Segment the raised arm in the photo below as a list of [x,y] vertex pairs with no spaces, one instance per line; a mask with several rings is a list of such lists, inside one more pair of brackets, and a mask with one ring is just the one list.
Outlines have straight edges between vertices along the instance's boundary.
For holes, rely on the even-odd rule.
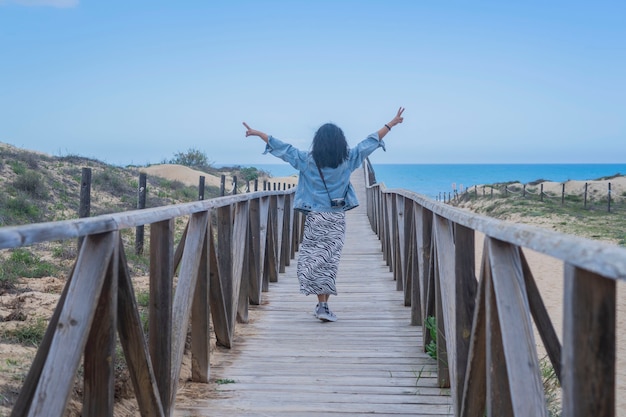
[[403,118],[402,115],[405,109],[402,107],[400,107],[396,115],[391,121],[386,124],[380,129],[378,131],[379,140],[382,140],[385,135],[390,131],[392,127],[403,122]]
[[266,133],[250,128],[244,121],[243,124],[247,130],[246,131],[246,137],[251,136],[257,136],[261,138],[265,143],[268,143],[268,139],[269,137]]

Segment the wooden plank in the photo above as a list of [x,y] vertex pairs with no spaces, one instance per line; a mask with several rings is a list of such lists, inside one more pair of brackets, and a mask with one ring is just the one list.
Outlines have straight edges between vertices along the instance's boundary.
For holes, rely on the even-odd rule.
[[72,389],[75,376],[86,342],[106,273],[119,233],[114,232],[104,234],[85,237],[67,296],[57,324],[56,331],[50,346],[50,351],[43,367],[33,399],[34,403],[29,410],[28,416],[39,416],[62,415],[64,409]]
[[453,393],[457,412],[460,412],[460,407],[462,396],[469,351],[470,339],[472,328],[472,319],[474,315],[475,301],[478,284],[475,275],[475,240],[474,231],[456,223],[454,227],[455,273],[455,293],[454,297],[455,315],[455,350],[454,354],[455,358],[454,368],[456,389]]
[[563,358],[562,402],[563,408],[563,416],[572,417],[592,416],[605,417],[613,417],[615,412],[616,315],[616,285],[615,281],[601,277],[594,273],[577,268],[569,264],[565,264]]
[[240,311],[239,310],[240,302],[245,305],[245,309],[247,309],[248,300],[247,293],[247,286],[245,290],[244,300],[240,300],[240,290],[242,286],[242,279],[246,248],[248,243],[247,235],[248,231],[248,202],[239,202],[235,207],[234,220],[232,238],[230,244],[230,248],[232,252],[231,259],[231,267],[232,287],[231,292],[232,313],[231,322],[234,324]]
[[173,219],[152,224],[150,228],[150,269],[148,321],[149,331],[149,338],[148,343],[152,366],[160,394],[161,402],[165,410],[169,410],[171,394],[170,390],[172,331],[172,311],[173,277],[176,266],[182,258],[183,249],[187,234],[189,222],[185,227],[180,243],[176,251],[179,255],[173,254],[175,225]]
[[118,279],[118,332],[133,385],[135,396],[142,416],[165,416],[160,394],[142,324],[134,291],[121,238],[118,246],[119,266]]
[[411,306],[412,301],[413,275],[417,271],[415,267],[417,264],[416,260],[414,265],[415,256],[412,250],[414,241],[413,210],[413,203],[409,200],[405,202],[403,198],[403,214],[404,218],[403,225],[403,237],[402,254],[403,264],[404,300],[404,305],[408,307]]
[[488,260],[488,273],[482,278],[486,280],[485,286],[486,320],[486,358],[487,370],[486,393],[486,417],[514,416],[512,399],[505,355],[502,338],[501,323],[498,312],[498,307],[493,282],[492,255],[489,251],[489,238],[486,238],[486,245]]
[[258,254],[259,258],[258,262],[259,268],[259,275],[261,290],[263,292],[267,292],[269,283],[269,277],[267,267],[268,261],[266,256],[268,251],[267,246],[269,242],[270,214],[269,216],[270,202],[270,197],[260,199],[259,205],[260,215],[259,248]]
[[[365,208],[358,207],[348,212],[346,241],[337,277],[338,296],[330,299],[329,304],[339,318],[336,323],[323,323],[311,315],[317,299],[299,294],[299,284],[295,278],[296,262],[286,267],[285,275],[291,278],[271,283],[264,303],[250,307],[250,324],[237,327],[237,343],[230,349],[215,348],[212,357],[212,381],[231,380],[232,384],[216,384],[209,387],[207,401],[188,400],[182,387],[174,415],[229,415],[235,417],[256,415],[289,416],[391,415],[400,416],[453,415],[452,403],[447,391],[437,387],[435,362],[423,352],[421,327],[410,325],[411,310],[405,307],[403,293],[395,291],[395,283],[382,257],[378,240],[368,223]],[[375,314],[363,308],[364,300],[375,309]]]
[[523,275],[527,293],[531,313],[551,363],[559,381],[561,381],[561,345],[553,325],[543,301],[527,261],[521,248],[520,249],[520,258],[522,263]]
[[249,301],[252,305],[256,305],[260,304],[262,296],[262,270],[260,258],[261,234],[260,204],[258,200],[251,200],[249,207],[249,249],[248,283],[249,293]]
[[395,261],[394,274],[396,281],[396,289],[402,292],[405,288],[405,284],[404,280],[406,275],[406,261],[404,251],[405,234],[404,198],[400,197],[397,197],[393,199],[395,225],[394,254]]
[[207,233],[209,213],[204,212],[192,214],[189,224],[189,229],[185,244],[185,252],[182,260],[172,308],[172,351],[171,368],[172,372],[170,376],[171,393],[170,404],[174,403],[181,368],[193,297],[202,255],[203,244]]
[[269,282],[278,282],[279,267],[278,238],[278,225],[277,212],[278,208],[277,204],[277,200],[275,196],[270,198],[268,228],[268,238],[266,246],[266,260],[264,278],[264,288],[267,288]]
[[421,207],[414,211],[415,216],[417,239],[417,252],[418,258],[420,279],[419,281],[420,285],[419,290],[422,321],[426,319],[428,312],[428,284],[430,277],[430,270],[432,263],[430,258],[432,251],[431,245],[432,237],[432,231],[433,213]]
[[410,213],[406,214],[412,219],[409,223],[410,232],[408,231],[409,240],[407,250],[409,258],[409,274],[407,279],[410,287],[408,290],[410,292],[411,322],[412,326],[421,324],[423,319],[421,315],[422,310],[420,288],[421,273],[419,265],[419,248],[417,229],[416,212],[421,209],[415,206],[411,201],[410,206]]
[[223,291],[216,253],[217,251],[214,241],[213,234],[209,232],[208,236],[209,252],[209,296],[210,314],[212,321],[217,343],[222,346],[229,347],[231,342],[230,338],[231,332],[225,302],[226,298]]
[[210,248],[209,239],[211,232],[210,222],[208,223],[203,244],[195,290],[194,291],[191,315],[191,352],[192,358],[191,362],[192,376],[192,381],[205,383],[209,382],[210,372],[210,317],[209,294],[209,254]]
[[[441,285],[442,283],[442,278],[440,275],[439,268],[436,267],[434,276],[435,300],[435,305],[436,335],[435,340],[436,346],[437,374],[438,386],[442,388],[450,388],[450,383],[451,377],[450,368],[448,364],[451,359],[447,353],[447,338],[446,329],[448,324],[445,319],[446,315],[443,299],[446,295],[442,293]],[[435,247],[434,262],[436,266],[443,262],[439,260],[438,244]]]
[[232,266],[233,262],[231,244],[233,237],[233,223],[231,207],[222,207],[217,210],[217,239],[216,246],[217,266],[220,283],[221,293],[226,314],[226,319],[228,323],[227,327],[229,331],[228,340],[225,345],[230,346],[232,342],[232,334],[235,325],[232,318],[235,317],[235,307],[233,304],[233,287]]
[[477,291],[477,297],[472,322],[472,329],[470,339],[467,363],[463,389],[463,393],[459,408],[460,408],[459,416],[463,417],[480,416],[484,415],[486,406],[486,386],[487,376],[486,343],[487,334],[486,323],[486,283],[489,279],[489,268],[486,249],[484,250],[482,259],[479,285]]
[[291,196],[285,195],[284,197],[283,195],[284,203],[283,236],[281,248],[280,247],[281,253],[282,267],[281,272],[285,273],[285,268],[290,265],[290,261],[292,257],[292,251],[291,247],[292,243],[292,236],[293,220],[291,202]]
[[[285,196],[275,196],[276,206],[276,211],[274,212],[276,216],[276,227],[275,231],[276,243],[275,249],[277,258],[277,267],[279,273],[283,273],[285,270],[285,263],[283,259],[283,251],[282,251],[284,236],[285,206]],[[278,278],[278,275],[275,277]]]
[[6,227],[0,228],[0,249],[14,248],[52,240],[59,240],[76,239],[83,236],[103,233],[155,223],[173,218],[181,217],[221,207],[228,207],[236,203],[266,196],[283,196],[294,193],[295,189],[285,191],[259,192],[241,194],[181,204],[116,213],[64,221],[39,223],[30,225]]
[[539,364],[531,321],[529,307],[518,248],[509,244],[493,239],[488,239],[488,247],[491,264],[492,281],[496,300],[505,360],[510,387],[515,387],[511,392],[512,408],[515,416],[522,416],[535,417],[548,415],[545,403],[543,384],[541,380]]
[[84,387],[82,416],[88,417],[97,416],[113,416],[114,404],[115,353],[116,341],[118,286],[118,250],[114,250],[109,263],[89,334],[84,351]]

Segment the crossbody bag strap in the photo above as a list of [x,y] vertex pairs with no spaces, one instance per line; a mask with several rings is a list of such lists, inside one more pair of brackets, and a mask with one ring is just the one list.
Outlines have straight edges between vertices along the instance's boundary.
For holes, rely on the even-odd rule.
[[322,180],[328,196],[331,203],[332,205],[332,199],[330,195],[329,191],[326,184],[324,176],[319,166],[316,162],[316,166],[317,168],[319,173]]

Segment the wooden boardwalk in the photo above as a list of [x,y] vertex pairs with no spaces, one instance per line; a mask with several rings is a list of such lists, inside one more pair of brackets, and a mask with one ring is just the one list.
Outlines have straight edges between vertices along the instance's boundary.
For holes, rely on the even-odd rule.
[[362,206],[348,212],[346,241],[338,276],[338,296],[329,299],[329,305],[339,318],[336,323],[324,323],[312,317],[317,298],[300,294],[296,274],[297,256],[264,295],[263,305],[250,307],[250,323],[238,325],[235,346],[230,350],[216,347],[212,353],[211,381],[203,399],[185,397],[185,386],[181,387],[174,416],[357,416],[370,415],[393,416],[448,416],[454,414],[449,390],[437,388],[436,362],[422,351],[422,328],[410,325],[410,309],[404,305],[402,292],[397,291],[393,275],[384,261],[379,240],[371,229],[366,215],[363,176],[358,170],[352,178]]

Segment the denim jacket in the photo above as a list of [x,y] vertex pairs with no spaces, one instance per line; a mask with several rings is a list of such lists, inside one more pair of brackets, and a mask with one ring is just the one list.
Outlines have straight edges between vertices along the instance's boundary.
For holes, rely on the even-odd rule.
[[[349,151],[348,159],[336,168],[325,167],[321,169],[326,185],[326,189],[313,158],[310,152],[302,151],[289,144],[270,136],[264,153],[269,153],[287,162],[300,172],[294,200],[294,209],[304,211],[326,212],[341,211],[346,211],[356,207],[359,203],[355,192],[350,182],[350,176],[375,149],[382,147],[385,151],[385,143],[379,139],[377,133],[373,133]],[[345,202],[343,206],[332,206],[330,199],[344,198]]]

